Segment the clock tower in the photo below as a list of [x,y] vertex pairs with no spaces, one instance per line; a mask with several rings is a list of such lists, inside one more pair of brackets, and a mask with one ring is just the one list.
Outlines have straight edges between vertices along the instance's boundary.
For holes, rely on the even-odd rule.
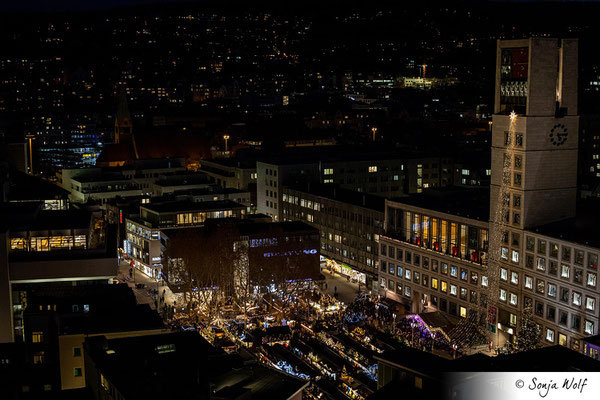
[[495,92],[495,106],[492,129],[491,221],[518,229],[525,229],[575,216],[577,186],[578,107],[578,42],[574,39],[530,38],[532,39],[498,41]]

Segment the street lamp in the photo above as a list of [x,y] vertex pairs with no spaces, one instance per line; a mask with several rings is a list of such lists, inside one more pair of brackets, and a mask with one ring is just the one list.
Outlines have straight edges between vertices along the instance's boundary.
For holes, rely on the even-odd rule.
[[393,328],[392,330],[394,334],[396,330],[396,322],[395,324],[396,318],[396,313],[394,313],[392,314],[393,318]]
[[373,141],[375,141],[376,137],[376,133],[378,129],[377,127],[372,127],[371,129],[373,136]]
[[229,138],[230,140],[230,135],[226,134],[223,137],[223,138],[225,141],[225,152],[229,151],[228,150],[228,145],[227,147],[228,141]]

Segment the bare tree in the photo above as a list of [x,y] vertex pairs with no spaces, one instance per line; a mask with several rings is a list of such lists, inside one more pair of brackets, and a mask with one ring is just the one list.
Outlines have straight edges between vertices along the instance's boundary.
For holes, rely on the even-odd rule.
[[284,315],[295,302],[295,298],[311,287],[310,282],[318,279],[319,273],[318,239],[315,245],[315,249],[309,249],[306,240],[301,236],[287,234],[280,232],[273,236],[275,245],[271,247],[264,247],[255,252],[251,256],[250,278],[253,285],[275,289],[281,299],[281,310]]
[[235,260],[238,253],[234,251],[234,242],[239,235],[231,222],[225,222],[216,226],[178,230],[170,237],[164,254],[167,280],[169,284],[182,289],[187,302],[187,307],[191,316],[200,312],[207,321],[212,321],[219,315],[223,300],[234,293],[234,280]]

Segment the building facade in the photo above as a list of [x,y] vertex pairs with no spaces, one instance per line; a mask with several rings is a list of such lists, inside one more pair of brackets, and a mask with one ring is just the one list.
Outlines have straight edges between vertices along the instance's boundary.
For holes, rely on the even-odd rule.
[[379,245],[379,236],[383,233],[384,207],[385,202],[384,198],[342,189],[327,185],[308,185],[303,187],[290,187],[284,186],[282,190],[282,209],[283,219],[287,221],[300,220],[318,229],[321,236],[321,255],[329,268],[371,289],[377,290],[376,282],[378,273],[376,263]]
[[162,255],[169,229],[203,226],[207,219],[236,217],[241,218],[245,216],[247,208],[243,205],[229,200],[218,200],[216,201],[197,202],[185,201],[174,201],[162,203],[149,203],[140,206],[140,213],[138,217],[130,217],[125,219],[125,238],[123,244],[124,253],[130,259],[131,265],[150,277],[159,278],[162,268]]
[[[442,244],[442,256],[435,259],[436,271],[449,269],[450,279],[423,271],[426,265],[433,271],[433,257],[424,253],[420,247],[429,249],[431,241],[425,236],[440,235],[433,221],[443,216],[431,212],[437,208],[426,202],[390,202],[386,210],[386,233],[381,239],[380,276],[383,294],[393,292],[416,312],[421,310],[420,303],[432,306],[431,296],[438,297],[438,309],[446,312],[436,291],[454,296],[454,301],[446,300],[448,313],[467,317],[474,310],[479,312],[480,321],[492,332],[498,345],[515,339],[524,310],[531,310],[545,344],[558,344],[579,350],[581,338],[598,333],[598,302],[597,269],[600,244],[593,226],[598,217],[597,203],[590,207],[576,206],[578,133],[577,96],[577,40],[538,39],[498,41],[497,55],[496,105],[492,131],[492,160],[489,214],[482,213],[477,223],[473,218],[461,221],[456,210],[448,206],[449,244]],[[390,245],[396,258],[395,271],[390,270]],[[406,257],[407,250],[413,265],[411,272]],[[425,273],[429,282],[423,290]],[[402,260],[398,260],[398,248],[402,251]],[[415,262],[420,264],[415,277]],[[398,209],[403,220],[398,223]],[[419,288],[415,300],[415,283]],[[409,207],[417,203],[420,208]]]

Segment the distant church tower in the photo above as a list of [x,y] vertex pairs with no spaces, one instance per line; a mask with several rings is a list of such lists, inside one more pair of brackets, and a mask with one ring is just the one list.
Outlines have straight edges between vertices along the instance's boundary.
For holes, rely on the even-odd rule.
[[126,96],[125,89],[121,87],[119,92],[118,103],[118,107],[115,119],[115,124],[114,141],[117,145],[122,142],[130,142],[133,137],[133,131],[132,120],[129,111]]

